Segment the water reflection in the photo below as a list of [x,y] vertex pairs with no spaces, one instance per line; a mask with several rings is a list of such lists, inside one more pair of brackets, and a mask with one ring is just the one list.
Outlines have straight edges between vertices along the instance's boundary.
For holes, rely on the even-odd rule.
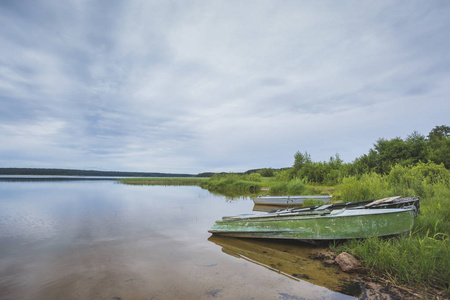
[[[235,201],[228,201],[226,197],[212,194],[198,187],[127,186],[109,181],[62,181],[40,182],[0,182],[0,299],[201,299],[318,299],[344,299],[348,297],[321,286],[319,282],[313,284],[304,280],[308,276],[315,279],[315,275],[303,270],[308,258],[295,253],[295,244],[288,248],[287,257],[281,255],[287,245],[274,243],[270,245],[248,242],[242,248],[266,251],[265,256],[281,257],[281,262],[263,261],[259,263],[269,266],[285,263],[290,269],[277,268],[278,272],[267,269],[262,273],[260,265],[224,253],[216,244],[224,241],[211,238],[208,230],[221,216],[252,212],[253,204],[250,198],[242,197]],[[238,253],[238,244],[227,253]],[[294,266],[293,260],[298,260],[302,263]],[[250,257],[250,252],[239,255]]]
[[235,257],[240,258],[297,281],[302,280],[331,289],[338,292],[342,292],[354,296],[358,296],[362,293],[360,288],[353,289],[349,289],[349,285],[354,287],[354,276],[340,271],[336,265],[324,267],[322,262],[310,259],[310,256],[320,251],[325,251],[325,248],[319,248],[293,241],[284,241],[253,239],[232,238],[212,235],[208,240],[222,247],[222,251],[227,254]]

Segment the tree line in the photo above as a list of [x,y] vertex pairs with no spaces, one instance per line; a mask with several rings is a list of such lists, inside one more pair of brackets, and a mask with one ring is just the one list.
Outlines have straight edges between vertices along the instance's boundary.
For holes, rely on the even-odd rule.
[[132,172],[110,171],[85,170],[67,169],[58,169],[36,168],[0,168],[0,175],[35,175],[58,176],[89,176],[112,177],[190,177],[195,176],[190,174],[180,174],[162,173],[140,172]]
[[289,180],[295,178],[300,178],[312,182],[331,185],[341,183],[343,178],[350,176],[359,176],[370,173],[387,174],[397,165],[414,167],[420,164],[425,164],[430,167],[450,169],[450,126],[442,125],[432,129],[426,137],[415,131],[405,139],[398,137],[391,139],[379,138],[368,153],[356,158],[352,163],[344,163],[338,154],[330,158],[329,161],[314,162],[309,153],[298,151],[294,157],[294,163],[292,167],[280,170],[276,170],[269,168],[260,169],[257,172],[264,176],[270,177],[274,176],[282,180]]

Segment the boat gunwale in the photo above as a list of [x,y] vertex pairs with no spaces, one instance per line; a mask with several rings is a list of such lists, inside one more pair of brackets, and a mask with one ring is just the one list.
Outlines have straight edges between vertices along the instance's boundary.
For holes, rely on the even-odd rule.
[[[414,208],[396,208],[394,209],[365,209],[362,211],[375,211],[368,214],[361,214],[341,215],[340,213],[332,214],[332,210],[330,213],[318,214],[310,214],[312,215],[304,214],[291,215],[284,217],[284,214],[276,215],[270,215],[272,216],[264,215],[255,217],[241,218],[234,218],[231,216],[227,219],[218,220],[215,222],[227,223],[225,222],[251,221],[256,221],[261,222],[281,220],[279,219],[282,218],[286,221],[293,220],[306,220],[322,218],[334,218],[357,217],[380,215],[395,213],[401,213],[410,212],[414,213]],[[345,211],[344,208],[341,212]]]
[[[283,233],[286,231],[237,231],[215,230],[208,230],[209,233],[216,234],[227,237],[246,238],[270,239],[274,239],[268,237],[255,235],[251,235],[252,233],[263,234]],[[309,239],[307,238],[283,237],[278,237],[278,235],[275,239],[280,239],[304,241],[323,241],[342,240],[346,240],[353,239],[355,238],[322,238],[318,237]],[[385,237],[396,236],[409,233],[411,232],[411,228],[410,230],[403,231],[398,233],[382,235],[373,235],[373,237]],[[359,237],[355,239],[364,239],[368,237]]]

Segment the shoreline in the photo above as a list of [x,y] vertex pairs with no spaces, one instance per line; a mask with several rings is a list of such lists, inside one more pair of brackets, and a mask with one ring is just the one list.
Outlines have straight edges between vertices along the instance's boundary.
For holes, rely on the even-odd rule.
[[[403,300],[426,299],[434,299],[438,300],[443,299],[449,299],[444,296],[444,291],[431,287],[427,288],[404,284],[398,284],[381,273],[370,269],[362,264],[362,266],[347,273],[355,275],[355,281],[359,283],[362,293],[358,298],[361,299],[399,299]],[[327,268],[338,264],[335,262],[336,254],[330,247],[325,246],[326,250],[319,250],[309,257],[314,260],[321,261],[323,266]]]

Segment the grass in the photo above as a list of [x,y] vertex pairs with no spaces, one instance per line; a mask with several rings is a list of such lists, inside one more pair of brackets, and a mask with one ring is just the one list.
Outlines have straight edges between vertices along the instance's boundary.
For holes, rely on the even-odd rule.
[[350,253],[356,256],[372,274],[382,274],[382,277],[387,278],[395,284],[400,284],[405,283],[411,285],[420,285],[424,287],[429,286],[442,290],[448,295],[449,291],[450,277],[450,260],[449,243],[448,238],[443,238],[435,236],[424,236],[412,234],[406,237],[402,236],[390,239],[372,238],[361,240],[351,240],[333,249],[338,253],[345,251]]
[[366,174],[359,178],[347,178],[339,188],[343,199],[350,201],[380,198],[392,195],[414,196],[418,194],[421,198],[421,213],[415,220],[413,230],[409,236],[390,239],[375,238],[360,240],[350,240],[334,248],[336,252],[346,251],[354,255],[361,260],[365,267],[372,272],[381,274],[386,279],[397,284],[405,284],[425,287],[430,286],[442,291],[446,296],[450,296],[450,252],[449,247],[450,225],[450,180],[444,176],[438,180],[431,179],[427,176],[420,175],[414,168],[396,167],[391,173],[383,176],[376,174]]
[[121,179],[118,181],[125,184],[136,185],[181,185],[199,185],[208,178],[194,177],[152,177],[150,178],[127,178]]
[[255,176],[251,176],[232,174],[228,174],[224,175],[216,175],[201,183],[200,186],[213,192],[219,192],[224,194],[229,195],[230,193],[238,195],[247,195],[255,193],[260,191],[263,186],[261,177]]

